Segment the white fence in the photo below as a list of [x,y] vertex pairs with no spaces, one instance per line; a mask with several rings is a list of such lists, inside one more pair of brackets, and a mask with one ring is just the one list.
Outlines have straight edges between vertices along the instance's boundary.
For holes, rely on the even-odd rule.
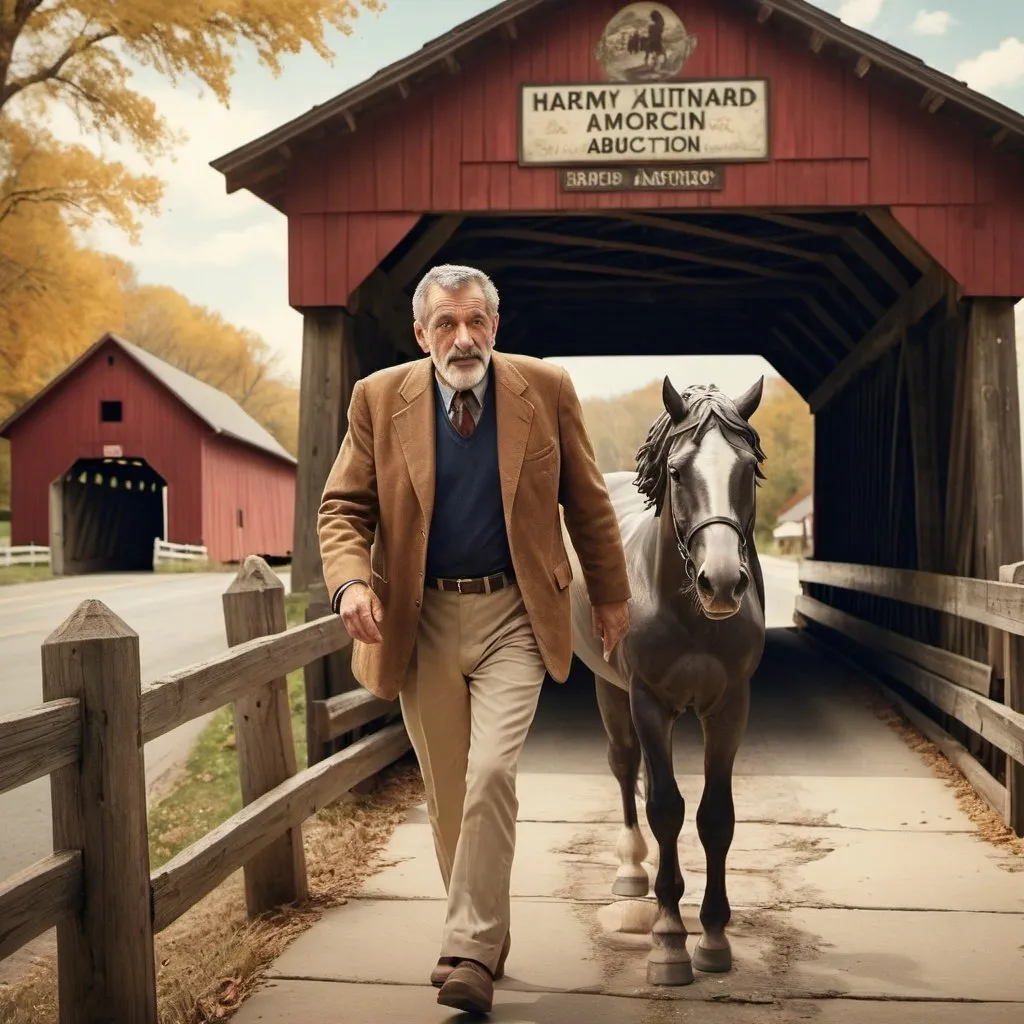
[[0,547],[0,568],[12,567],[22,565],[50,564],[50,547],[35,545]]
[[165,541],[157,537],[154,542],[153,562],[155,566],[161,562],[192,561],[207,561],[207,550],[206,546],[181,544]]

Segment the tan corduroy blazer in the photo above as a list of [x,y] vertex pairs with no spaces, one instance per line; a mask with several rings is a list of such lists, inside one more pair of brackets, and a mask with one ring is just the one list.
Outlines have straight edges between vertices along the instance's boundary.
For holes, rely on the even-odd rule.
[[[424,589],[427,542],[435,491],[435,387],[432,361],[425,358],[372,373],[355,384],[349,409],[348,429],[325,486],[317,523],[328,595],[353,578],[369,582],[383,605],[382,643],[371,645],[354,642],[352,671],[364,687],[384,699],[395,700],[403,685],[414,645]],[[566,681],[573,651],[568,587],[572,576],[561,532],[559,504],[564,508],[566,527],[579,556],[591,600],[595,603],[626,601],[630,595],[625,560],[617,522],[583,422],[580,404],[568,375],[562,369],[535,358],[493,352],[493,383],[486,400],[496,402],[499,468],[506,526],[513,566],[545,665],[553,680]]]

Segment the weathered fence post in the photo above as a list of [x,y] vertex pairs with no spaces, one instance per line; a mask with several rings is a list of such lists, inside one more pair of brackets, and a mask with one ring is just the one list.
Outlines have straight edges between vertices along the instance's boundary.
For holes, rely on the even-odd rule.
[[[1024,636],[1004,632],[1004,702],[1011,710],[1024,713]],[[1018,836],[1024,836],[1024,766],[1008,756],[1006,760],[1007,823]],[[1000,581],[1024,585],[1024,561],[1000,567]]]
[[87,600],[80,606],[42,643],[43,699],[78,698],[82,711],[81,761],[50,773],[54,851],[82,850],[83,896],[78,914],[57,925],[59,1018],[61,1024],[156,1024],[157,1014],[144,761],[142,740],[139,644],[137,635],[99,600]]
[[[286,677],[253,689],[234,703],[235,734],[243,805],[247,805],[296,773],[296,755],[292,733]],[[287,626],[283,583],[261,557],[249,555],[222,598],[228,646],[234,646],[257,637],[285,631]],[[307,878],[301,828],[295,827],[255,856],[244,868],[247,909],[251,918],[284,904],[303,901],[307,894]]]

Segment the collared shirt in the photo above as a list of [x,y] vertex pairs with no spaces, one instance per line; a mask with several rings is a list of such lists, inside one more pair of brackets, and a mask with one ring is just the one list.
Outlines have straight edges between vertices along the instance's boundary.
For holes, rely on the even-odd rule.
[[[477,405],[471,411],[475,423],[479,424],[483,409],[484,399],[489,387],[490,367],[478,385],[471,389],[477,400]],[[451,418],[452,410],[452,402],[456,392],[435,373],[435,381],[444,404],[445,411]]]
[[[471,389],[477,400],[477,406],[470,411],[475,423],[479,424],[482,414],[484,401],[488,390],[491,371],[489,367],[483,378],[475,387]],[[446,413],[451,417],[452,411],[452,401],[457,391],[442,381],[435,371],[434,379],[443,402]],[[347,588],[357,582],[366,584],[364,580],[349,580],[339,587],[333,596],[332,607],[336,613],[339,608],[342,595]]]

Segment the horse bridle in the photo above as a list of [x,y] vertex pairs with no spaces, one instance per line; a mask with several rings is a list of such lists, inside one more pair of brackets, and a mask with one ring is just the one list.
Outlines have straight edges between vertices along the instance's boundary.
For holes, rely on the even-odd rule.
[[703,528],[714,523],[720,523],[732,527],[737,533],[740,539],[740,553],[742,561],[746,564],[747,558],[747,545],[746,532],[741,524],[735,518],[728,516],[710,516],[700,521],[688,531],[685,540],[679,536],[677,520],[670,510],[671,519],[678,550],[683,560],[685,571],[692,580],[697,572],[689,551],[689,547],[694,536]]

